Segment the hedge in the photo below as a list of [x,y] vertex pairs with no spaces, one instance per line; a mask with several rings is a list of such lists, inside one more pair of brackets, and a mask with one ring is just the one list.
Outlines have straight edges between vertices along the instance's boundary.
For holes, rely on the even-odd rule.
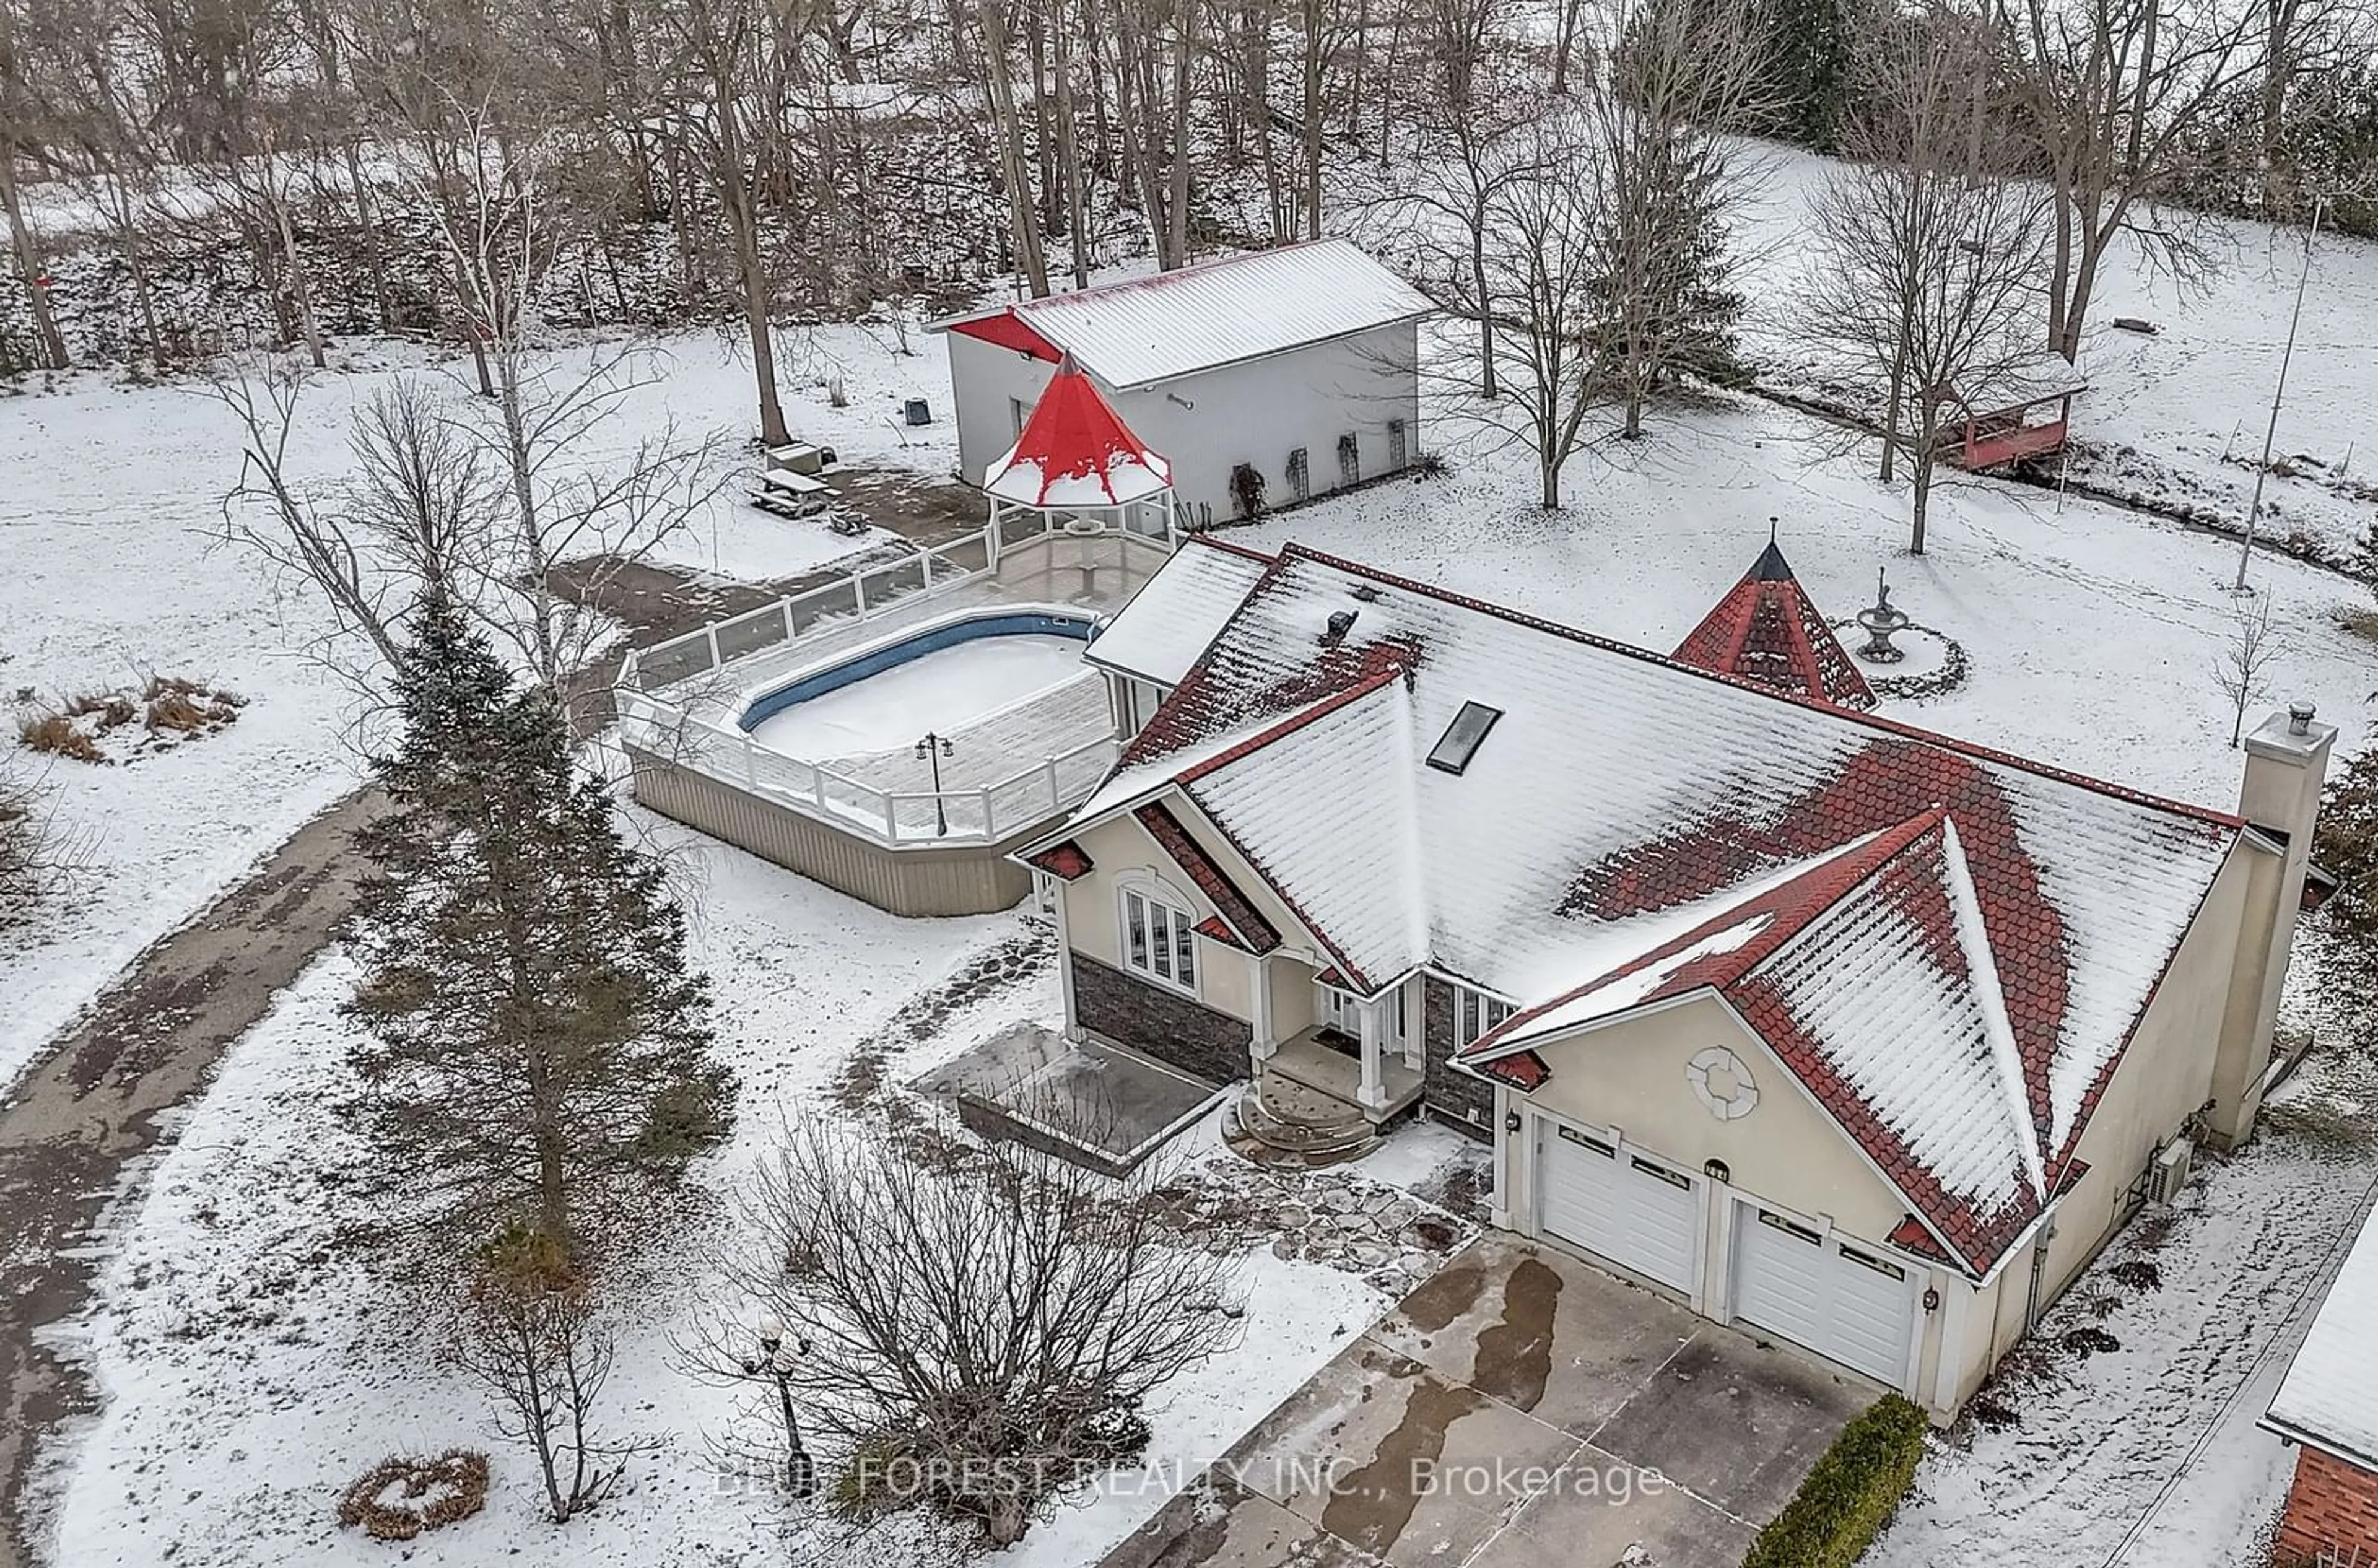
[[1791,1502],[1755,1538],[1742,1568],[1852,1568],[1898,1508],[1912,1481],[1930,1423],[1924,1410],[1894,1394],[1887,1395],[1849,1422],[1813,1467]]

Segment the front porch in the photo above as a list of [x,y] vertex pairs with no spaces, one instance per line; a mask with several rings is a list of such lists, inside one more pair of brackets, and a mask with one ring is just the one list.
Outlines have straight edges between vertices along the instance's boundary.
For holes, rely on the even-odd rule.
[[1421,1099],[1423,1075],[1418,1068],[1407,1065],[1401,1055],[1375,1048],[1365,1054],[1359,1040],[1324,1025],[1315,1025],[1291,1037],[1257,1061],[1257,1084],[1271,1076],[1311,1091],[1357,1111],[1374,1125],[1391,1119]]

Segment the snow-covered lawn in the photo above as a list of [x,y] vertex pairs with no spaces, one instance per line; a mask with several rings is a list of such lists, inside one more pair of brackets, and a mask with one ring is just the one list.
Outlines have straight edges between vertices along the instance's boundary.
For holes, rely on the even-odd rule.
[[[31,935],[0,944],[0,1086],[4,1086],[149,942],[187,918],[360,777],[351,693],[310,654],[328,622],[306,588],[269,575],[247,551],[217,544],[225,497],[240,483],[242,436],[232,414],[202,382],[132,388],[92,373],[62,378],[57,390],[0,397],[0,753],[48,786],[59,826],[89,847],[89,875]],[[785,399],[797,426],[858,461],[904,455],[925,473],[951,466],[955,435],[946,424],[914,434],[888,423],[902,399],[919,389],[946,408],[946,373],[940,355],[895,358],[888,336],[843,327],[791,336]],[[41,703],[134,684],[145,670],[222,685],[248,700],[236,723],[218,735],[102,767],[16,752],[15,697],[28,690]],[[643,381],[585,451],[598,464],[673,419],[687,432],[749,429],[748,370],[710,337],[686,335],[655,346],[634,369]],[[660,556],[693,569],[750,581],[799,573],[871,542],[836,536],[815,521],[787,521],[746,505],[739,477]],[[328,486],[348,473],[347,420],[357,404],[396,373],[437,375],[461,398],[462,365],[426,363],[415,349],[393,348],[346,356],[301,398],[288,466],[299,482]],[[842,376],[850,405],[830,408],[825,377]],[[584,364],[581,348],[555,355],[561,364]]]
[[[2377,1190],[2370,1115],[2378,1076],[2349,1040],[2317,1053],[2266,1109],[2262,1136],[2237,1157],[2209,1159],[2168,1218],[2150,1215],[2118,1239],[2043,1322],[2039,1346],[2022,1351],[1987,1397],[2013,1415],[2013,1424],[1990,1428],[1970,1420],[1927,1457],[1909,1503],[1866,1561],[1873,1568],[2041,1568],[2048,1563],[2118,1568],[2259,1563],[2293,1474],[2294,1450],[2256,1427]],[[2094,1328],[2111,1335],[2119,1349],[2064,1349],[2064,1336]]]
[[[2232,624],[2225,573],[2234,569],[2235,545],[2106,506],[1992,484],[1937,495],[1928,553],[1908,557],[1902,500],[1873,482],[1861,461],[1829,456],[1810,420],[1747,399],[1654,415],[1647,437],[1572,461],[1561,514],[1538,509],[1523,453],[1487,454],[1488,434],[1475,424],[1440,417],[1426,440],[1452,461],[1447,478],[1398,482],[1296,509],[1230,536],[1254,544],[1302,543],[1663,652],[1674,647],[1752,564],[1774,521],[1784,553],[1819,607],[1838,621],[1874,601],[1877,570],[1888,572],[1893,604],[1967,649],[1971,673],[1964,689],[1940,699],[1884,702],[1884,714],[2167,796],[2234,808],[2243,763],[2228,745],[2231,718],[2211,670]],[[2283,646],[2265,672],[2270,695],[2254,711],[2305,697],[2346,728],[2345,749],[2358,749],[2363,700],[2378,682],[2378,650],[2337,629],[2330,611],[2359,597],[2352,583],[2284,557],[2257,558],[2253,580],[2268,587]]]
[[[2072,429],[2082,448],[2071,473],[2116,492],[2183,508],[2232,527],[2246,516],[2303,262],[2303,232],[2241,221],[2204,219],[2200,239],[2217,269],[2203,288],[2183,288],[2125,239],[2108,253],[2078,363],[2093,388],[2076,402]],[[2264,488],[2262,529],[2267,537],[2303,533],[2340,557],[2378,517],[2378,243],[2326,233],[2315,245],[2273,454],[2276,473]],[[1755,150],[1764,186],[1742,221],[1737,244],[1746,256],[1744,345],[1770,380],[1788,386],[1804,381],[1809,350],[1796,336],[1788,301],[1804,270],[1816,262],[1801,230],[1808,201],[1830,165],[1813,154],[1761,144]],[[2149,320],[2160,330],[2151,337],[2114,328],[2116,317]]]
[[[336,954],[323,958],[227,1056],[219,1080],[114,1219],[97,1307],[78,1335],[101,1387],[104,1407],[56,1465],[56,1562],[82,1564],[384,1563],[391,1550],[335,1525],[336,1490],[384,1455],[463,1445],[491,1449],[495,1487],[483,1514],[413,1543],[409,1561],[462,1565],[558,1560],[592,1565],[786,1561],[774,1489],[716,1458],[716,1441],[766,1430],[748,1394],[695,1380],[671,1348],[703,1291],[702,1235],[687,1235],[653,1262],[655,1285],[636,1301],[606,1403],[608,1430],[660,1444],[632,1466],[631,1489],[561,1534],[538,1519],[532,1461],[492,1437],[482,1399],[435,1363],[436,1335],[409,1311],[402,1287],[372,1274],[350,1227],[366,1214],[340,1178],[361,1155],[330,1107],[349,1088],[338,1009],[353,970]],[[740,854],[658,826],[697,897],[697,956],[721,982],[720,1052],[742,1076],[741,1122],[730,1147],[701,1170],[705,1189],[731,1191],[772,1142],[786,1107],[821,1105],[862,1041],[892,1039],[885,1076],[905,1081],[1018,1017],[1049,1017],[1059,1009],[1053,967],[957,1004],[921,1038],[886,1023],[971,959],[1026,934],[1020,916],[915,923],[888,916]],[[1127,1477],[1034,1533],[1011,1560],[1038,1568],[1069,1568],[1094,1560],[1385,1309],[1391,1297],[1353,1272],[1277,1257],[1252,1250],[1243,1347],[1176,1389],[1154,1417],[1153,1477]],[[1445,1134],[1420,1138],[1387,1174],[1422,1179],[1459,1145]]]

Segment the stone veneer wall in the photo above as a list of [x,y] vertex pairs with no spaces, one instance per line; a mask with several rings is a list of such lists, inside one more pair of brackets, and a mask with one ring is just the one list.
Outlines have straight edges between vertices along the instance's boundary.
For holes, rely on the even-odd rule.
[[2297,1472],[2280,1523],[2274,1561],[2281,1568],[2314,1563],[2378,1563],[2378,1475],[2309,1446],[2300,1447]]
[[1071,955],[1076,1018],[1083,1028],[1217,1084],[1248,1076],[1251,1067],[1252,1025],[1180,994],[1139,979],[1120,969],[1075,952]]
[[1454,1038],[1453,993],[1450,984],[1433,976],[1423,976],[1423,1040],[1424,1053],[1423,1102],[1435,1117],[1474,1137],[1491,1141],[1494,1136],[1494,1087],[1480,1079],[1453,1068],[1450,1059]]

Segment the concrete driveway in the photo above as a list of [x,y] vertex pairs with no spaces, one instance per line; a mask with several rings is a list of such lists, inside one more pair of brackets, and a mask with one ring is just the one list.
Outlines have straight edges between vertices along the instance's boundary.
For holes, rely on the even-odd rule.
[[1543,1568],[1737,1568],[1756,1529],[1779,1512],[1844,1423],[1880,1394],[1878,1386],[1711,1322],[1557,1251],[1495,1236],[1472,1244],[1344,1351],[1107,1560],[1103,1568],[1352,1568],[1374,1564]]

